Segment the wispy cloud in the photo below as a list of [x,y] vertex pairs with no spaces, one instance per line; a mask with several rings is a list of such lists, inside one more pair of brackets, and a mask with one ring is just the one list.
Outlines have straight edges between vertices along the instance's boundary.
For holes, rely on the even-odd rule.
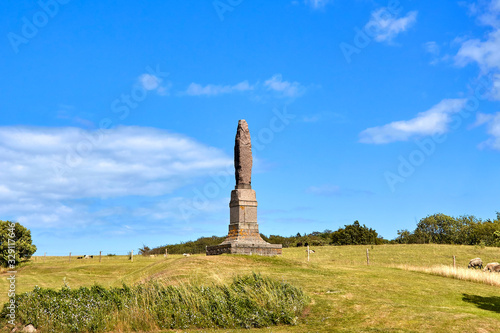
[[365,26],[365,30],[373,34],[375,42],[390,42],[399,34],[407,30],[416,22],[418,11],[411,11],[406,14],[406,16],[398,18],[397,15],[391,15],[387,8],[383,7],[372,12],[370,20]]
[[268,95],[272,93],[273,97],[284,98],[293,98],[301,96],[305,92],[306,88],[296,81],[293,82],[284,80],[281,74],[274,74],[270,79],[265,80],[263,84],[258,82],[254,84],[250,84],[248,80],[243,81],[234,85],[208,84],[204,85],[192,82],[181,95],[198,96],[215,96],[234,93],[245,93],[252,92],[253,98],[262,99],[266,94]]
[[460,47],[455,57],[455,63],[459,66],[465,66],[471,63],[476,63],[479,67],[482,75],[489,75],[492,81],[489,93],[489,98],[500,100],[500,12],[500,0],[488,2],[482,2],[472,7],[471,13],[478,17],[479,23],[490,27],[491,31],[486,36],[483,40],[476,38],[470,38],[460,41]]
[[242,92],[254,90],[254,86],[250,85],[246,80],[234,85],[222,85],[208,84],[204,86],[200,84],[196,83],[191,83],[186,90],[185,94],[193,96],[214,96],[223,94],[227,94],[237,92]]
[[331,2],[331,0],[304,0],[305,3],[311,7],[311,8],[316,10],[324,8],[327,4]]
[[500,69],[500,54],[498,51],[500,47],[500,30],[495,30],[488,34],[486,40],[482,41],[478,39],[468,39],[463,42],[455,58],[457,65],[463,66],[474,62],[478,64],[483,71],[487,71],[491,69]]
[[497,150],[500,150],[500,112],[494,114],[484,114],[480,113],[477,115],[476,126],[479,126],[485,124],[487,127],[487,132],[490,136],[490,138],[484,142],[480,143],[479,148],[489,148]]
[[430,63],[431,65],[435,65],[439,63],[440,61],[444,61],[449,59],[449,55],[447,55],[441,56],[441,48],[439,44],[434,41],[430,41],[423,44],[423,46],[424,50],[430,55],[431,59]]
[[430,41],[425,43],[424,42],[423,48],[424,46],[425,51],[433,55],[438,56],[440,52],[440,48],[438,44],[434,41]]
[[167,84],[162,85],[163,79],[158,77],[158,76],[151,74],[146,73],[141,75],[138,78],[138,82],[141,87],[148,91],[155,91],[160,95],[165,96],[169,94],[169,90],[171,87],[171,83],[169,82],[165,83]]
[[275,74],[269,79],[264,82],[264,86],[269,90],[277,93],[284,97],[297,97],[303,94],[305,90],[305,88],[297,82],[284,81],[281,74]]
[[[66,225],[69,221],[75,224],[94,223],[100,219],[89,208],[87,200],[120,198],[134,196],[146,197],[167,195],[201,177],[206,177],[209,173],[224,170],[233,161],[221,151],[198,142],[188,137],[153,128],[137,127],[119,127],[108,130],[103,134],[96,131],[86,131],[73,127],[57,128],[35,127],[0,127],[0,152],[2,156],[0,163],[0,198],[2,202],[0,214],[6,218],[12,218],[31,226],[45,227]],[[61,167],[71,169],[64,173],[57,172]]]
[[452,119],[452,114],[456,113],[463,109],[466,103],[466,99],[444,99],[427,111],[419,113],[415,118],[409,120],[397,121],[381,126],[369,128],[361,132],[359,141],[363,143],[382,144],[398,141],[406,141],[413,137],[420,136],[425,136],[444,133],[449,130],[449,125]]
[[310,123],[318,122],[321,118],[321,115],[319,114],[316,114],[308,116],[303,116],[302,118],[303,122]]

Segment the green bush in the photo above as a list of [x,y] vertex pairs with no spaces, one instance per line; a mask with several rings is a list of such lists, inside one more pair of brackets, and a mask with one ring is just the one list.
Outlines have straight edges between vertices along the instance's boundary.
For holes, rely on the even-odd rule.
[[[66,286],[58,291],[36,287],[33,291],[16,296],[17,314],[16,320],[25,325],[31,323],[42,332],[103,332],[112,330],[118,327],[129,330],[181,329],[190,328],[243,328],[264,327],[280,324],[295,324],[298,316],[302,311],[308,300],[301,290],[289,284],[263,277],[259,274],[235,277],[230,285],[197,286],[193,285],[168,286],[156,281],[149,282],[130,287],[124,284],[122,288],[113,288],[107,289],[97,285],[90,288],[71,289]],[[5,319],[8,311],[6,303],[0,315]]]

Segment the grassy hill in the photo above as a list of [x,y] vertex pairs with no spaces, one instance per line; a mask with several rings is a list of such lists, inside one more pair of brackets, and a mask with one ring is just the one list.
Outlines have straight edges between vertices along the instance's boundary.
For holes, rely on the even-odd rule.
[[[44,263],[43,257],[35,258],[17,271],[17,293],[32,290],[34,286],[61,288],[65,280],[69,287],[90,286],[96,283],[106,286],[120,286],[123,282],[132,283],[159,278],[166,279],[173,284],[184,282],[199,284],[230,281],[234,276],[254,272],[282,281],[286,281],[303,289],[312,300],[297,326],[275,327],[255,331],[290,332],[438,332],[452,331],[465,332],[500,332],[500,287],[400,269],[396,265],[408,265],[425,267],[438,264],[452,265],[452,255],[456,256],[457,266],[466,267],[470,258],[481,257],[485,263],[500,260],[500,248],[442,245],[379,245],[375,246],[329,246],[313,248],[317,251],[312,254],[308,263],[305,248],[285,248],[281,257],[240,256],[232,255],[213,256],[195,255],[188,257],[180,255],[159,256],[154,258],[135,256],[131,263],[126,256],[103,257],[100,264],[97,258],[86,260],[72,259],[69,264],[67,257],[47,257]],[[0,300],[3,304],[7,299],[7,283],[3,272],[0,282]],[[370,250],[370,266],[366,265],[366,248]]]

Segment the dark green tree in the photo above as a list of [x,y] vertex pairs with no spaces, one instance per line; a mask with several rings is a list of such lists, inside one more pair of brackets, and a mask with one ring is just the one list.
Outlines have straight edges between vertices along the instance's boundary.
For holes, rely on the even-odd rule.
[[406,244],[410,242],[411,242],[411,238],[412,236],[411,232],[406,229],[402,229],[404,230],[399,230],[397,231],[398,237],[396,238],[396,242],[402,244]]
[[420,220],[415,231],[415,233],[419,238],[422,237],[425,243],[452,244],[455,240],[459,230],[459,226],[456,220],[452,217],[448,216],[444,214],[438,213],[439,214],[430,215]]
[[347,225],[346,224],[344,228],[340,228],[336,231],[332,233],[331,239],[331,243],[335,245],[356,245],[377,244],[381,243],[381,242],[376,231],[363,225],[360,225],[357,220],[351,225]]

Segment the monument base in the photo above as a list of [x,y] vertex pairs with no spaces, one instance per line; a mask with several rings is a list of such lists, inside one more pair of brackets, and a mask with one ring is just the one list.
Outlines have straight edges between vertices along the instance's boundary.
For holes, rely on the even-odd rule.
[[206,255],[219,255],[224,253],[233,254],[237,254],[273,256],[282,254],[282,244],[271,244],[266,242],[261,238],[257,221],[257,202],[255,192],[249,184],[239,184],[236,189],[231,192],[231,200],[229,204],[230,210],[230,221],[228,234],[225,240],[221,244],[214,246],[207,246]]
[[217,245],[213,246],[208,246],[206,250],[206,255],[218,255],[226,253],[231,254],[259,255],[268,256],[282,255],[282,244],[271,244],[266,242],[262,240],[261,242],[253,243],[236,243],[236,242]]

